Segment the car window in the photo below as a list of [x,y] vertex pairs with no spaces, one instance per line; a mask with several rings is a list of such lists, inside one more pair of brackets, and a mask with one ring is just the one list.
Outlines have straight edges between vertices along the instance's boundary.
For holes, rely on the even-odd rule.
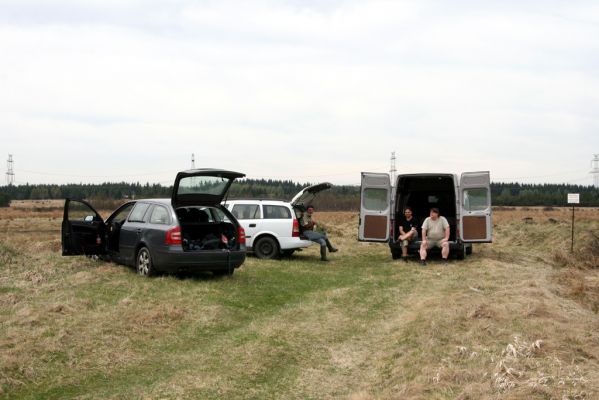
[[166,208],[165,207],[156,205],[153,209],[150,217],[149,222],[153,224],[169,224],[170,220],[168,212]]
[[464,205],[463,203],[464,210],[469,211],[478,211],[487,210],[489,203],[488,196],[488,192],[486,188],[474,188],[470,189],[465,189],[463,193],[463,197]]
[[71,221],[83,221],[90,217],[93,220],[98,220],[100,219],[96,216],[96,212],[86,204],[73,200],[68,203],[68,219]]
[[216,220],[220,222],[231,222],[229,218],[221,209],[217,208],[212,208],[212,210]]
[[127,217],[131,210],[135,204],[136,203],[132,202],[124,205],[120,208],[118,209],[109,217],[109,221],[113,221],[121,223],[126,220]]
[[259,219],[260,217],[259,206],[256,204],[237,204],[233,206],[231,213],[238,219]]
[[363,207],[368,210],[375,211],[385,211],[388,207],[388,193],[387,189],[373,188],[366,188],[363,192]]
[[185,177],[180,180],[177,192],[178,195],[189,194],[199,194],[218,195],[222,195],[232,179],[215,176],[188,176],[190,177]]
[[291,214],[288,208],[283,206],[271,205],[263,205],[264,219],[291,219]]
[[149,203],[136,203],[128,219],[129,222],[143,222],[144,220],[144,215],[149,207]]

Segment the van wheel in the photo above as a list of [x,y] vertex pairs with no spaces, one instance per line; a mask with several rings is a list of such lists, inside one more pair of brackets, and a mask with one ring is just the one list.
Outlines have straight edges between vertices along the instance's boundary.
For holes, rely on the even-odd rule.
[[466,247],[463,243],[457,251],[457,259],[459,260],[463,260],[465,257],[466,251]]
[[392,259],[395,260],[400,259],[402,255],[402,252],[400,251],[395,250],[391,250]]
[[261,238],[254,244],[253,249],[256,256],[261,259],[273,259],[277,258],[279,254],[279,250],[277,241],[274,238],[267,236]]
[[470,245],[466,247],[466,252],[465,250],[466,255],[471,255],[473,250],[473,245]]
[[136,262],[136,268],[139,275],[150,277],[149,276],[155,275],[156,272],[152,260],[151,255],[149,251],[146,247],[142,247],[137,253]]

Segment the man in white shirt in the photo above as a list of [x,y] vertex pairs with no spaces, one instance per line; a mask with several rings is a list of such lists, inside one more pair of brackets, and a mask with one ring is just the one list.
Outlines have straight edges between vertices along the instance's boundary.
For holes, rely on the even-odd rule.
[[434,247],[440,247],[443,263],[447,263],[447,259],[449,255],[449,243],[450,229],[449,224],[445,217],[440,216],[439,209],[435,207],[430,209],[430,216],[425,219],[422,226],[422,241],[420,251],[421,265],[426,265],[427,251]]

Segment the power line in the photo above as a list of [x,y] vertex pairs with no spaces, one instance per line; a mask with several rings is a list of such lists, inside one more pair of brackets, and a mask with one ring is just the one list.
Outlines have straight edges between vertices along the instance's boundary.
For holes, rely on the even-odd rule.
[[396,157],[395,152],[394,150],[391,154],[390,176],[391,187],[392,185],[393,187],[395,183],[396,171],[397,173],[396,164]]
[[15,176],[13,166],[13,158],[12,154],[9,154],[8,157],[7,163],[6,182],[7,186],[13,185],[15,182]]
[[594,158],[591,161],[592,170],[590,172],[593,176],[593,185],[595,188],[599,188],[599,154],[594,154]]

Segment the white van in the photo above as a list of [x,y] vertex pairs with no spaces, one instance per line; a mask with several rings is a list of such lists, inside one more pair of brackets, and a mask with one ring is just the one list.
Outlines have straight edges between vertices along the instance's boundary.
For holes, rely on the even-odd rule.
[[[440,214],[446,218],[450,226],[450,255],[455,254],[459,260],[472,251],[472,243],[492,243],[492,222],[490,180],[490,173],[487,171],[462,173],[460,177],[454,174],[443,173],[402,174],[397,176],[394,187],[391,186],[389,174],[361,172],[361,199],[358,237],[360,241],[377,242],[388,242],[393,259],[401,257],[401,246],[397,240],[400,220],[406,207],[411,207],[420,226],[429,213],[431,207],[439,208]],[[420,239],[409,244],[409,253],[417,253],[420,246]],[[419,229],[419,239],[421,234]]]

